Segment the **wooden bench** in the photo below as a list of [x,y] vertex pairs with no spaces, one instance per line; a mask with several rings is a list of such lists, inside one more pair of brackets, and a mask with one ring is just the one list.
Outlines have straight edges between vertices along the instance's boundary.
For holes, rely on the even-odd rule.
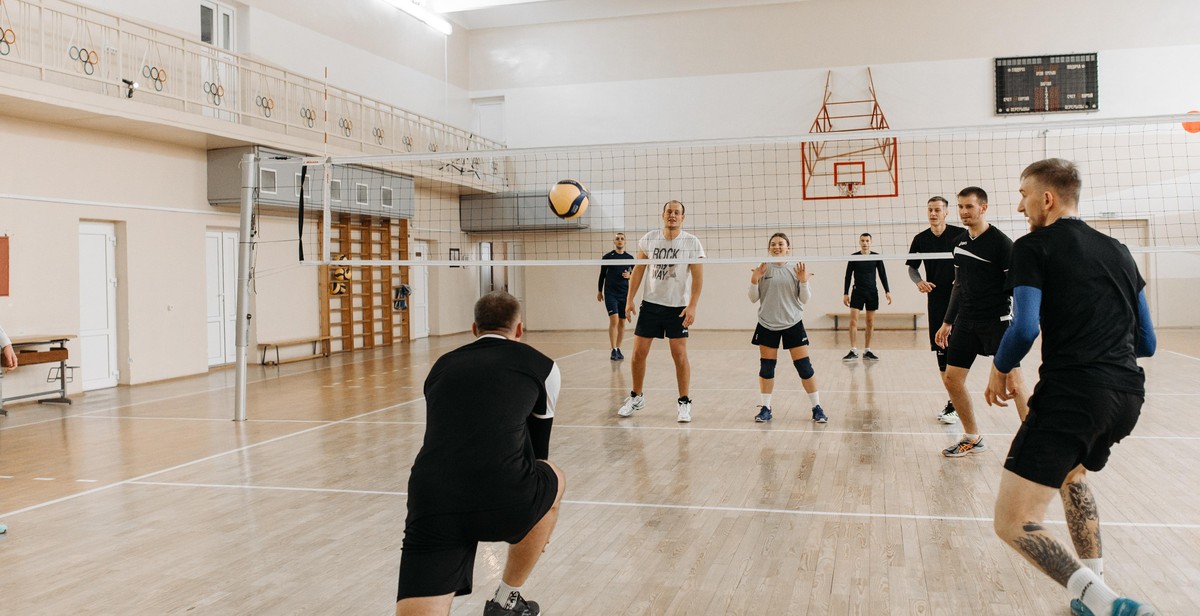
[[[302,338],[269,342],[262,342],[258,344],[261,354],[261,365],[277,365],[329,356],[331,336],[321,336],[313,338]],[[279,353],[280,347],[297,345],[312,344],[312,354],[281,360]],[[267,360],[270,348],[274,348],[275,354],[274,360]]]
[[[914,331],[918,329],[918,318],[926,314],[922,312],[904,312],[882,311],[875,312],[875,318],[877,322],[876,329],[885,329],[878,326],[878,320],[882,317],[898,317],[911,318],[912,322],[912,328]],[[834,323],[834,331],[839,331],[839,319],[844,318],[849,319],[849,313],[837,313],[831,312],[826,315],[832,318]],[[865,321],[865,313],[862,317]]]
[[75,337],[68,335],[54,335],[50,336],[25,336],[11,338],[13,348],[16,353],[18,370],[22,366],[50,363],[59,363],[56,368],[51,368],[46,382],[57,382],[58,389],[5,397],[2,390],[3,370],[0,370],[0,415],[8,415],[4,408],[4,402],[55,394],[56,398],[40,399],[38,403],[54,403],[71,404],[72,402],[66,395],[67,374],[69,368],[66,364],[69,352],[64,343]]

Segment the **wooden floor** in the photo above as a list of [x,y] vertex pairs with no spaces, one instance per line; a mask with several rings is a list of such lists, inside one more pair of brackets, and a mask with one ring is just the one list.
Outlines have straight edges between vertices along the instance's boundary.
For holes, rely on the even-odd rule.
[[[558,530],[526,590],[552,616],[583,614],[1068,614],[1065,592],[1027,565],[993,536],[990,520],[1003,457],[1017,422],[1014,411],[977,406],[990,451],[967,459],[947,460],[938,454],[959,432],[934,421],[946,398],[923,332],[885,332],[875,344],[881,363],[843,365],[846,333],[813,332],[813,358],[829,424],[813,425],[795,372],[781,367],[771,424],[755,424],[757,354],[748,332],[695,332],[692,342],[694,422],[675,424],[673,372],[667,348],[660,341],[650,356],[646,409],[626,420],[614,415],[631,382],[628,363],[609,362],[604,332],[531,333],[527,341],[559,360],[564,382],[550,450],[569,478]],[[0,540],[0,614],[390,614],[393,609],[409,467],[422,439],[424,409],[420,386],[433,359],[469,339],[461,335],[278,367],[250,369],[249,422],[233,423],[233,371],[78,396],[73,407],[14,405],[0,425],[0,520],[11,528]],[[1167,614],[1196,614],[1200,603],[1200,381],[1200,331],[1162,331],[1158,357],[1146,361],[1149,397],[1135,434],[1117,447],[1109,469],[1093,478],[1104,525],[1106,576],[1119,592],[1152,601]],[[473,595],[455,602],[454,614],[479,614],[503,564],[502,545],[479,550]],[[1060,505],[1053,506],[1051,529],[1066,540]],[[983,391],[982,361],[968,380],[973,393]]]

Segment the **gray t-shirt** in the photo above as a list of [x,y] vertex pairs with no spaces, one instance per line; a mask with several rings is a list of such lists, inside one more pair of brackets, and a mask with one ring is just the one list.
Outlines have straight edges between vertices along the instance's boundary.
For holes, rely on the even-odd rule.
[[799,283],[794,270],[795,264],[783,264],[767,263],[765,273],[757,284],[750,284],[748,296],[751,302],[760,302],[758,313],[758,321],[764,327],[772,331],[780,331],[790,328],[803,320],[803,306],[811,297],[809,283]]

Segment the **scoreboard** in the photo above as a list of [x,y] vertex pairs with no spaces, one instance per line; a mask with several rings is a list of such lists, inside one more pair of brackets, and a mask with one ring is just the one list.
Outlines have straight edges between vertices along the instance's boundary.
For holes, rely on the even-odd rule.
[[995,64],[996,115],[1065,112],[1085,112],[1098,110],[1097,53],[997,58]]

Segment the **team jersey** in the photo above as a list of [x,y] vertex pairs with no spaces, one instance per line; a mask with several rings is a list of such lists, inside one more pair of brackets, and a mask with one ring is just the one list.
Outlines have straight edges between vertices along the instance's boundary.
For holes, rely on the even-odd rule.
[[969,233],[960,234],[955,242],[953,262],[955,273],[954,284],[957,288],[957,315],[947,314],[947,319],[954,317],[975,321],[990,321],[1011,318],[1011,294],[1006,285],[1006,278],[1010,263],[1013,243],[1010,238],[993,224],[979,236],[972,239]]
[[1118,241],[1092,228],[1081,220],[1064,218],[1018,239],[1013,248],[1008,290],[1022,285],[1037,288],[1042,292],[1040,315],[1042,361],[1039,374],[1042,380],[1054,380],[1144,394],[1144,372],[1136,363],[1135,349],[1138,324],[1138,295],[1145,284],[1128,249]]
[[749,297],[752,302],[760,302],[758,313],[758,322],[764,327],[772,331],[780,331],[785,330],[801,322],[803,318],[804,304],[810,299],[811,293],[809,284],[799,282],[794,270],[795,265],[787,264],[766,263],[766,271],[757,284],[750,285]]
[[661,230],[654,230],[645,234],[638,242],[638,249],[650,259],[673,259],[681,262],[675,263],[651,264],[647,266],[644,282],[643,301],[670,307],[682,307],[688,305],[690,298],[690,272],[689,263],[705,257],[704,249],[698,237],[682,230],[674,240],[667,240]]
[[[954,282],[954,259],[914,259],[905,262],[907,266],[917,269],[924,263],[925,273],[924,280],[936,286],[929,294],[944,295],[948,298]],[[931,229],[926,229],[914,237],[909,249],[909,253],[952,253],[958,241],[958,236],[966,231],[961,227],[947,224],[941,235],[935,235]]]
[[529,502],[531,490],[536,489],[534,478],[535,453],[528,425],[532,418],[542,419],[552,417],[560,380],[559,371],[554,361],[527,344],[489,335],[441,356],[432,367],[423,387],[426,400],[426,426],[423,444],[415,459],[409,481],[409,515],[480,511]]
[[[851,286],[851,281],[853,277],[853,287],[862,290],[877,290],[876,283],[876,274],[877,272],[885,292],[890,292],[886,271],[882,260],[872,260],[870,261],[851,261],[847,263],[844,285],[844,294],[849,294]],[[870,251],[869,255],[878,255],[875,251]],[[851,254],[861,256],[861,252],[856,252]]]
[[[603,292],[606,297],[623,297],[627,295],[629,278],[623,277],[623,273],[632,271],[633,265],[602,265],[598,282],[598,291]],[[633,255],[626,253],[617,253],[615,249],[603,255],[602,260],[617,260],[634,259]]]

